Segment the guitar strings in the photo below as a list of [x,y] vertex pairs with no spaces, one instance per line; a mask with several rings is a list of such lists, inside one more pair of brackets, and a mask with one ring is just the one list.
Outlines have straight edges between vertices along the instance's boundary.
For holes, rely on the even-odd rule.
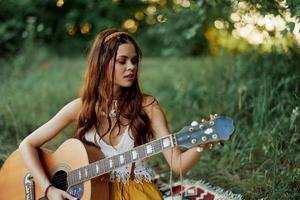
[[[92,165],[97,162],[95,162],[90,164],[86,167],[83,167],[73,170],[69,172],[66,172],[67,176],[64,174],[60,174],[55,177],[55,179],[54,179],[56,184],[60,184],[65,183],[69,186],[70,185],[75,185],[77,178],[77,176],[74,177],[75,173],[73,172],[86,168],[90,168],[91,172],[88,174],[92,174],[92,176],[87,176],[83,179],[90,179],[98,176],[96,173],[97,176],[93,176],[94,172],[92,171],[96,168],[87,167]],[[153,153],[147,155],[145,151],[145,157],[141,159],[141,160],[160,152],[161,152],[164,150],[161,141],[162,138],[150,142],[135,148],[140,154],[140,152],[141,150],[146,151],[145,146],[151,144],[154,150]],[[120,155],[124,155],[124,158],[126,153],[131,151],[133,150],[131,150],[120,154],[118,154],[109,158],[105,158],[101,160],[100,159],[100,164],[103,163],[101,169],[106,169],[105,164],[105,160],[112,159],[113,161],[115,157],[120,157]],[[114,166],[114,169],[110,169],[110,167],[108,172],[114,170],[115,168]],[[130,162],[123,165],[123,166],[129,164],[133,162]],[[86,181],[88,180],[85,180],[78,183],[78,184],[82,182]],[[100,174],[99,176],[100,176],[104,174]],[[122,166],[118,166],[121,167],[123,167]],[[71,174],[73,173],[74,175]]]

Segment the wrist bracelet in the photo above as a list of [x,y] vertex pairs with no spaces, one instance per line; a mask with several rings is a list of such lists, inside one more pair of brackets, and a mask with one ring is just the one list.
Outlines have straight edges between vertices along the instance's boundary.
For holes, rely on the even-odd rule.
[[51,184],[49,185],[48,185],[45,191],[45,193],[44,197],[48,199],[47,194],[50,187],[54,187],[55,186]]

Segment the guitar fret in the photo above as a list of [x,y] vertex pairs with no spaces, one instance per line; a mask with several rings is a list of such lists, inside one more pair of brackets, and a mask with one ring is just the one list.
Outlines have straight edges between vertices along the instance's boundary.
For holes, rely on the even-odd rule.
[[130,151],[124,153],[125,160],[125,164],[130,163],[132,160],[132,155],[131,157],[132,152]]
[[154,148],[155,153],[160,152],[162,149],[162,145],[160,140],[155,140],[157,141],[153,141],[154,145],[153,144]]
[[75,172],[74,170],[73,177],[73,182],[74,184],[78,182],[77,173],[77,169]]
[[81,180],[82,179],[82,175],[81,170],[80,168],[78,171],[78,180]]
[[139,153],[136,147],[135,149],[134,149],[130,151],[131,153],[132,162],[133,161],[140,159],[139,158]]
[[100,169],[101,173],[100,171],[101,175],[102,173],[106,173],[107,171],[105,169],[105,164],[104,160],[101,160],[100,163]]
[[85,174],[84,169],[83,167],[81,168],[80,169],[81,181],[83,179],[85,175],[83,174]]
[[98,174],[96,168],[97,170],[97,163],[92,163],[92,177],[98,176],[96,175]]
[[163,149],[162,143],[160,139],[158,142],[157,140],[157,146],[159,147],[159,151],[162,151]]
[[98,175],[100,171],[99,165],[97,161],[95,164],[95,175]]
[[114,162],[113,158],[115,157],[112,157],[108,159],[109,164],[109,168],[110,170],[114,169]]
[[142,159],[146,157],[146,152],[145,147],[146,146],[142,145],[138,147],[137,146],[138,155],[139,153],[139,158]]
[[73,171],[69,172],[67,175],[67,179],[68,185],[72,185],[73,183]]
[[88,175],[89,179],[93,177],[93,170],[92,165],[88,165]]
[[89,178],[92,178],[94,174],[94,169],[92,164],[91,164],[89,165],[88,166]]
[[147,143],[149,144],[146,144],[145,148],[146,152],[145,150],[146,156],[152,155],[154,152],[154,148],[152,143]]
[[120,154],[119,157],[119,162],[120,166],[124,165],[125,163],[125,158],[124,154]]
[[163,137],[161,141],[163,150],[168,148],[172,146],[172,142],[170,136],[168,136],[164,138]]
[[80,170],[81,180],[84,178],[84,169],[82,167]]
[[74,170],[72,175],[73,179],[72,177],[73,181],[72,181],[74,185],[77,181],[78,180],[76,175],[77,171],[78,170]]
[[105,172],[109,172],[110,168],[109,166],[109,162],[108,158],[107,158],[103,160],[104,164],[104,166]]
[[113,164],[114,168],[116,168],[120,167],[120,155],[115,155],[114,157],[113,155],[112,161],[113,159]]
[[96,167],[97,165],[96,170],[97,175],[100,175],[104,173],[105,171],[104,163],[103,160],[99,160],[101,161],[96,162]]
[[89,172],[88,167],[85,167],[84,170],[84,174],[85,178],[88,178],[89,174]]

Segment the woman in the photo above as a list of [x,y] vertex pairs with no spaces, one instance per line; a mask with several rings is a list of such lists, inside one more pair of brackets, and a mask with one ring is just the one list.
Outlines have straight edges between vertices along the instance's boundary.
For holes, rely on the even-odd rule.
[[[111,156],[145,143],[153,138],[160,138],[170,134],[167,125],[163,111],[157,101],[151,96],[142,93],[138,83],[138,75],[139,63],[141,59],[141,51],[134,39],[128,34],[114,29],[110,29],[102,32],[96,37],[89,53],[85,79],[80,98],[74,100],[66,105],[50,120],[25,138],[21,143],[19,148],[22,156],[28,168],[44,191],[49,200],[71,199],[75,199],[66,192],[52,186],[43,169],[38,157],[37,149],[61,132],[66,126],[73,122],[77,124],[75,137],[87,143],[91,143],[99,147],[105,156]],[[124,167],[117,169],[110,174],[110,199],[162,199],[162,196],[152,180],[151,170],[147,168],[144,162],[136,162],[135,165]],[[199,160],[199,154],[194,147],[182,153],[177,147],[163,152],[164,156],[174,172],[179,173],[185,173]],[[130,172],[133,172],[133,178],[129,178]]]

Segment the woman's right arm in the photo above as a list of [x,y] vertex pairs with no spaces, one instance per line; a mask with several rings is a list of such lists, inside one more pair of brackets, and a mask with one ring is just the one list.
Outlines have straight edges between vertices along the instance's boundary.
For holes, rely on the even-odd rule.
[[[45,173],[45,172],[40,162],[37,149],[60,133],[64,128],[72,122],[76,121],[78,115],[81,108],[81,99],[79,98],[74,100],[66,105],[51,119],[46,123],[37,129],[29,135],[20,143],[19,148],[20,153],[28,169],[32,174],[39,184],[41,188],[45,191],[47,187],[51,184]],[[61,191],[59,193],[56,188],[50,187],[47,193],[50,200],[51,199],[62,199],[66,198],[71,199],[75,199],[66,193]]]

